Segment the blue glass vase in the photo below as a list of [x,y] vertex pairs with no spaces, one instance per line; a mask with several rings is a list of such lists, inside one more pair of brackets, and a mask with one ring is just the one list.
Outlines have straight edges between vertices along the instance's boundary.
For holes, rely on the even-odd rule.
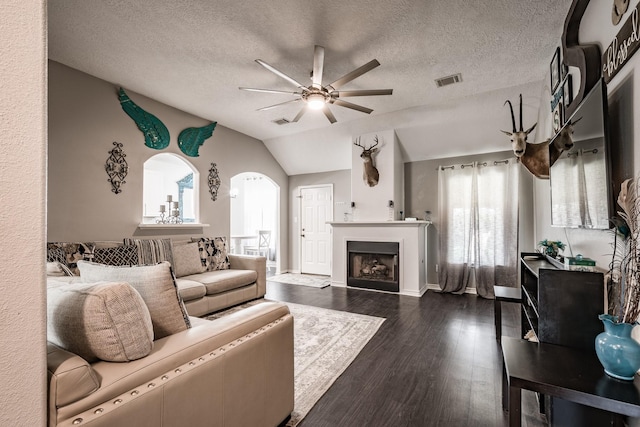
[[631,332],[636,323],[616,323],[616,317],[606,314],[602,314],[598,316],[604,325],[605,331],[601,333],[596,337],[595,344],[595,348],[598,359],[603,366],[606,374],[614,378],[625,380],[633,380],[635,374],[640,368],[640,344],[631,337]]

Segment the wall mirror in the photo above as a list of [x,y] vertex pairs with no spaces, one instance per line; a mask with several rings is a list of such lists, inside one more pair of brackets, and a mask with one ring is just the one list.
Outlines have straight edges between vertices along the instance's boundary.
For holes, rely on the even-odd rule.
[[199,173],[193,165],[181,156],[169,153],[160,153],[150,158],[144,163],[143,188],[143,224],[154,224],[160,216],[160,212],[164,209],[165,213],[171,210],[173,205],[169,205],[168,198],[178,203],[180,218],[183,223],[198,223],[199,202],[198,198],[199,192]]
[[567,122],[574,122],[579,119],[574,128],[573,139],[574,145],[572,149],[564,152],[550,168],[551,200],[551,218],[552,226],[579,228],[608,229],[612,208],[609,172],[607,106],[607,96],[605,83],[601,79],[585,98]]

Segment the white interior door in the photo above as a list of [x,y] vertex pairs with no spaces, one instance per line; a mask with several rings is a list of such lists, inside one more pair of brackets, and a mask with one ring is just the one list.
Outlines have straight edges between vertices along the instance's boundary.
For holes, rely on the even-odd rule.
[[332,197],[333,188],[330,184],[325,186],[301,187],[301,215],[300,236],[301,258],[301,272],[310,274],[331,275],[331,226],[325,223],[333,220]]

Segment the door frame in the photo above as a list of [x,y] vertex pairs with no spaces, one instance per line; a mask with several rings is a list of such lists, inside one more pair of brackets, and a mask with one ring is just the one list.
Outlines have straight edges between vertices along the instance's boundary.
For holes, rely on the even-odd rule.
[[[303,212],[302,207],[303,200],[302,193],[303,189],[323,188],[328,187],[330,188],[331,196],[331,221],[334,221],[334,183],[325,183],[327,184],[303,185],[298,187],[298,206],[299,218],[297,230],[298,258],[298,272],[302,274],[302,265],[303,261],[302,252],[302,223]],[[330,253],[329,261],[331,266],[333,248],[331,243],[330,248],[331,253]],[[331,234],[334,232],[331,228]]]

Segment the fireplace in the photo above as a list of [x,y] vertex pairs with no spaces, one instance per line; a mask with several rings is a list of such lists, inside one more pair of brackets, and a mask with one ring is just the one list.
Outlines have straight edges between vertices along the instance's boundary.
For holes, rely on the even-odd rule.
[[347,263],[348,267],[347,282],[348,286],[394,292],[399,292],[399,242],[394,242],[347,241]]

